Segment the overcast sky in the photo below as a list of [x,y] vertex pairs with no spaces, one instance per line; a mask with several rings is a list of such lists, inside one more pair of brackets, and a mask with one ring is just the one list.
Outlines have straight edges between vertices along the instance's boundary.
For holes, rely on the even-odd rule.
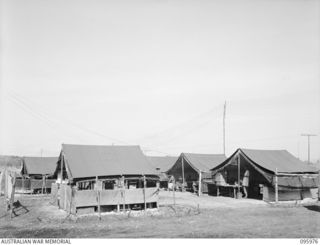
[[[320,135],[320,5],[318,0],[223,0],[219,1],[189,0],[104,1],[2,0],[1,5],[1,51],[0,154],[35,155],[53,156],[58,154],[62,143],[87,144],[140,144],[147,155],[177,155],[183,152],[222,153],[222,125],[223,103],[227,100],[226,133],[226,150],[227,156],[240,147],[259,149],[286,149],[303,160],[307,160],[307,139],[300,133],[314,133]],[[311,159],[320,159],[320,136],[311,138]]]

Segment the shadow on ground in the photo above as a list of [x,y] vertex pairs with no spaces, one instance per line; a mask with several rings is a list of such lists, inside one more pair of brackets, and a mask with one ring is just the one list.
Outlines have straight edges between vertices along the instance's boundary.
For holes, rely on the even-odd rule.
[[310,205],[312,206],[305,206],[305,208],[307,208],[309,210],[313,211],[320,212],[320,206],[314,205]]

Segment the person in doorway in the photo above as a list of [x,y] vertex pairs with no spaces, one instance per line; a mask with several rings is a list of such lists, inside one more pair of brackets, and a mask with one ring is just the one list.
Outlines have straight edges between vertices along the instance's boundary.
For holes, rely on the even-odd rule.
[[244,174],[243,180],[242,183],[244,194],[245,194],[244,198],[247,198],[248,197],[248,193],[249,179],[250,174],[249,170],[246,170]]

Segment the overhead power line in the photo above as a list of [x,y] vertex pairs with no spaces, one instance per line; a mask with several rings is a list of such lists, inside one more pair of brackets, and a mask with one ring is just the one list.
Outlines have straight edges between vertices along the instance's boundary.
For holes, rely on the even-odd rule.
[[[117,142],[121,144],[132,145],[131,143],[108,136],[99,132],[82,126],[76,123],[65,117],[63,117],[63,122],[59,119],[52,119],[52,116],[50,115],[42,108],[39,109],[39,105],[37,110],[30,104],[34,104],[24,97],[12,91],[11,91],[8,97],[13,102],[23,110],[27,113],[40,120],[50,127],[57,131],[61,132],[61,128],[64,131],[69,133],[69,130],[65,130],[66,123],[75,128],[82,130],[82,131],[92,135],[98,136],[102,138],[108,139],[110,141]],[[147,146],[140,146],[147,151],[151,151],[163,154],[170,155],[169,153],[161,151],[151,148]]]

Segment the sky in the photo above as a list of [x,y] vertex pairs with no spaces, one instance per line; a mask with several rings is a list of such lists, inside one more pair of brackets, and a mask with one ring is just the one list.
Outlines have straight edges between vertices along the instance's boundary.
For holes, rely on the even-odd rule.
[[144,1],[40,0],[1,0],[0,127],[0,154],[51,156],[58,155],[62,144],[127,144],[140,145],[147,155],[178,155],[182,152],[207,153],[223,153],[223,106],[226,100],[226,154],[230,155],[239,147],[257,149],[285,149],[303,160],[307,160],[307,137],[301,137],[301,133],[311,133],[319,135],[311,138],[311,160],[320,159],[320,3],[316,0],[150,0]]

